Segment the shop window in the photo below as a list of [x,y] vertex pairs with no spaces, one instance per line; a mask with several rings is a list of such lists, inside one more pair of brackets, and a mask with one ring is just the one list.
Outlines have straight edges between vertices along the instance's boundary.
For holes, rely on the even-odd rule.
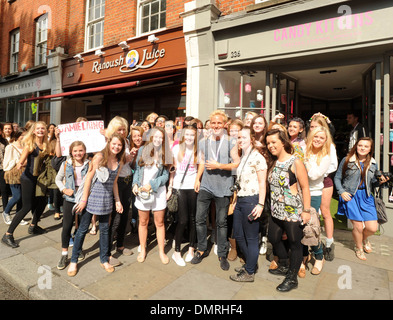
[[10,73],[14,73],[18,72],[19,49],[19,45],[20,33],[19,29],[18,29],[11,32],[10,35]]
[[48,23],[48,14],[43,15],[37,19],[36,24],[36,36],[35,57],[35,64],[36,66],[44,64],[46,64],[47,49]]
[[104,26],[105,4],[105,0],[87,0],[87,6],[86,29],[86,39],[85,50],[91,50],[103,46]]
[[220,110],[224,110],[229,117],[233,119],[237,118],[244,119],[245,114],[251,111],[264,114],[265,109],[264,106],[264,92],[266,79],[266,75],[265,71],[226,71],[224,70],[219,72],[218,105]]
[[166,27],[166,0],[138,0],[139,22],[140,20],[139,29],[139,34],[143,34],[162,29]]

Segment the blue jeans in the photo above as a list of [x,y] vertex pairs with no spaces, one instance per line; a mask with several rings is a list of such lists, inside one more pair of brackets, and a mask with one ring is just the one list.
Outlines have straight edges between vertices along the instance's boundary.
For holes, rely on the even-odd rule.
[[206,221],[207,217],[210,212],[210,207],[211,201],[215,201],[216,211],[217,242],[217,253],[218,257],[226,257],[228,251],[227,226],[227,217],[229,206],[229,197],[216,197],[212,194],[204,190],[200,190],[197,197],[196,220],[196,225],[197,239],[198,243],[197,248],[200,251],[205,252],[207,249],[207,228]]
[[247,217],[259,202],[259,195],[253,195],[255,196],[238,197],[235,209],[233,215],[233,223],[234,237],[236,242],[244,256],[246,262],[245,269],[249,274],[254,274],[259,255],[259,230],[260,224],[258,219],[250,221]]
[[12,194],[12,198],[10,199],[9,200],[7,205],[4,210],[5,213],[9,214],[15,204],[18,204],[17,207],[16,211],[19,211],[21,207],[22,204],[21,199],[21,184],[11,184],[10,187]]
[[[87,234],[90,223],[93,215],[85,210],[82,214],[77,232],[74,239],[74,245],[71,258],[71,263],[77,263],[79,255],[81,251],[85,236]],[[108,254],[109,250],[109,219],[110,215],[109,214],[105,215],[97,215],[100,230],[99,234],[100,260],[101,264],[108,262],[109,258]]]

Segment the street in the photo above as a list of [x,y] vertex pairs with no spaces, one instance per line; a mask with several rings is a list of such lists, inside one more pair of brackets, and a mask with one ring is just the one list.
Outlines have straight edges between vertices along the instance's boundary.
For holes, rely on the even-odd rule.
[[29,300],[23,294],[8,283],[4,278],[0,277],[0,300]]

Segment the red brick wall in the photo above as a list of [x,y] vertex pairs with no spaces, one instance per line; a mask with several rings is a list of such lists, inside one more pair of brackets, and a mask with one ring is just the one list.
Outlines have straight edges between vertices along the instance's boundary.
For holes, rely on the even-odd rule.
[[[10,48],[10,32],[16,28],[20,28],[19,64],[19,72],[24,63],[28,69],[34,66],[34,53],[35,33],[35,20],[43,13],[39,13],[40,6],[47,5],[51,14],[51,28],[48,33],[48,48],[52,49],[58,46],[63,47],[68,54],[72,56],[78,53],[84,52],[86,0],[17,0],[11,4],[6,0],[0,0],[0,57],[0,73],[2,77],[9,73]],[[136,36],[137,8],[137,0],[105,0],[104,47],[116,44],[132,37]],[[167,15],[166,20],[167,28],[182,26],[182,19],[179,14],[184,12],[184,4],[188,1],[180,0],[167,0]],[[243,10],[248,5],[253,4],[254,0],[216,0],[216,4],[224,16],[225,15]]]

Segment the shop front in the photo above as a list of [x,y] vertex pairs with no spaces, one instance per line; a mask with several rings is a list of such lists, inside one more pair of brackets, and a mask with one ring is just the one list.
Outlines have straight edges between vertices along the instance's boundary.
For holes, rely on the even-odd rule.
[[33,96],[43,96],[51,93],[51,83],[49,75],[47,73],[37,76],[31,77],[17,77],[14,79],[8,79],[4,84],[0,84],[0,116],[1,122],[15,122],[22,126],[29,120],[42,120],[49,123],[49,119],[50,105],[46,102],[37,103],[35,102],[18,102],[21,100]]
[[[189,7],[183,15],[185,23],[185,33],[191,43],[198,44],[199,61],[190,60],[187,98],[198,95],[197,91],[208,90],[210,103],[204,105],[190,102],[189,109],[196,115],[208,114],[215,108],[223,110],[232,118],[243,118],[248,111],[264,114],[268,121],[279,112],[285,114],[285,121],[297,115],[306,121],[317,111],[329,116],[336,128],[336,140],[340,158],[346,155],[346,139],[350,129],[346,122],[346,114],[352,111],[361,111],[360,121],[367,126],[368,133],[375,141],[375,157],[381,170],[393,173],[393,134],[389,136],[393,123],[393,118],[389,118],[391,108],[391,56],[393,52],[392,21],[385,18],[393,15],[393,5],[387,1],[372,2],[359,0],[355,2],[333,1],[317,1],[312,2],[294,1],[278,6],[221,18],[213,6],[203,8],[211,14],[203,17],[203,9]],[[384,189],[383,197],[390,213],[393,217],[393,202],[388,202],[393,188]],[[393,236],[393,218],[384,227],[384,232]],[[197,21],[194,25],[205,25],[210,18],[210,29],[192,27],[191,18]],[[214,76],[207,78],[202,77],[207,66]],[[192,47],[188,46],[188,58],[192,56]],[[203,58],[211,53],[212,59]]]
[[[62,122],[72,121],[78,116],[84,116],[89,119],[104,119],[107,124],[116,115],[122,116],[131,122],[134,120],[139,121],[145,118],[147,114],[154,111],[159,114],[164,114],[174,119],[176,116],[183,115],[185,107],[185,94],[186,88],[185,81],[186,65],[184,43],[184,39],[181,29],[163,31],[155,35],[154,41],[145,37],[127,41],[121,47],[117,45],[101,49],[101,53],[94,52],[82,56],[82,60],[77,58],[63,60],[63,93],[74,91],[79,92],[64,99],[62,109]],[[102,89],[92,93],[87,92],[89,88]]]
[[106,125],[116,114],[125,118],[130,122],[143,120],[151,112],[162,114],[174,119],[178,116],[184,116],[186,87],[186,61],[184,43],[184,38],[181,27],[160,32],[155,35],[126,40],[121,43],[62,60],[62,92],[42,97],[51,101],[61,102],[61,123],[73,122],[79,117],[85,117],[90,120],[103,119]]

